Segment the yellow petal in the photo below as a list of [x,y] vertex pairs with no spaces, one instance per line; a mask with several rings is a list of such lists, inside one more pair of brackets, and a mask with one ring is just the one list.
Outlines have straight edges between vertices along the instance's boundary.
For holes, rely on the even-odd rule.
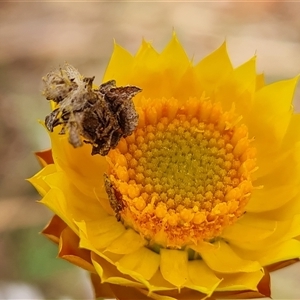
[[265,86],[265,81],[264,74],[262,73],[260,74],[258,74],[256,78],[256,90],[258,90]]
[[59,189],[53,188],[44,196],[44,198],[39,202],[45,205],[62,219],[73,231],[77,233],[78,231],[77,227],[73,222],[73,220],[69,218],[70,217],[65,214],[66,210],[66,204],[64,195]]
[[260,270],[256,271],[247,273],[225,274],[223,278],[225,278],[224,279],[217,288],[216,290],[219,291],[233,291],[248,290],[252,290],[257,291],[257,286],[261,279],[263,278],[264,274],[263,270]]
[[[159,57],[162,65],[161,68],[166,72],[165,75],[172,75],[173,79],[175,75],[178,82],[178,80],[186,70],[187,67],[189,66],[190,62],[186,54],[184,49],[178,40],[176,35],[177,34],[173,33],[172,39],[164,49]],[[174,74],[169,74],[167,73],[172,70]],[[165,78],[166,81],[169,78]]]
[[[94,197],[89,197],[81,192],[69,179],[66,173],[62,172],[57,172],[57,173],[48,175],[44,177],[45,182],[54,190],[55,190],[57,195],[52,199],[47,193],[47,197],[40,201],[48,206],[51,206],[59,216],[64,215],[64,221],[68,223],[68,225],[74,221],[72,220],[81,220],[83,215],[85,215],[85,221],[96,220],[101,217],[108,215],[102,208],[99,204],[98,200]],[[68,197],[72,194],[72,198]]]
[[[277,221],[261,218],[254,214],[250,214],[248,213],[239,220],[234,224],[226,228],[225,229],[222,234],[222,238],[226,239],[227,241],[231,241],[235,240],[237,243],[242,242],[250,243],[254,240],[262,240],[273,234],[276,229],[277,225]],[[247,232],[247,234],[244,233]]]
[[[293,219],[291,216],[291,219],[286,221],[278,221],[276,228],[273,233],[264,239],[260,240],[255,239],[247,242],[243,240],[231,240],[230,243],[233,246],[238,247],[244,249],[248,251],[261,251],[261,249],[270,249],[279,243],[293,238],[299,235],[300,230],[299,225],[300,227],[300,218],[297,214]],[[245,258],[248,256],[244,256]]]
[[123,225],[119,222],[117,222],[116,218],[111,216],[103,217],[98,220],[96,219],[92,221],[88,222],[84,221],[76,222],[82,233],[85,234],[87,239],[92,246],[92,249],[88,248],[88,249],[93,250],[97,249],[98,250],[108,247],[112,242],[124,233],[125,229]]
[[[58,134],[60,128],[56,127],[53,133],[50,133],[53,153],[53,159],[58,170],[64,170],[68,175],[77,188],[90,197],[94,197],[94,192],[103,189],[104,183],[103,175],[107,170],[108,166],[105,158],[99,155],[91,156],[91,145],[85,143],[82,147],[76,148],[69,144],[67,136]],[[83,164],[77,162],[85,162]]]
[[227,110],[231,109],[233,102],[235,105],[236,113],[240,114],[244,117],[248,115],[251,109],[253,100],[256,82],[256,61],[255,56],[248,61],[237,68],[233,70],[232,75],[223,80],[220,85],[216,91],[214,96],[215,100],[221,102],[223,109]]
[[172,284],[163,277],[161,272],[159,268],[157,271],[149,281],[149,292],[156,291],[166,291],[175,290],[177,291],[178,289]]
[[125,230],[123,234],[117,238],[107,247],[105,251],[107,251],[119,254],[128,254],[134,252],[145,245],[146,241],[138,234],[133,230],[129,228],[129,229]]
[[[299,193],[300,189],[298,182],[298,180],[300,173],[300,168],[299,153],[300,149],[300,145],[288,151],[283,156],[282,152],[280,157],[273,161],[269,158],[265,158],[270,166],[269,168],[269,172],[262,176],[262,172],[257,172],[261,174],[254,183],[258,186],[263,186],[263,188],[254,190],[247,206],[246,210],[250,212],[259,212],[273,210],[285,205],[285,204],[291,200]],[[268,165],[266,164],[261,168],[264,168],[263,172],[267,172]],[[260,159],[257,164],[261,167],[260,163]],[[260,204],[264,202],[264,206]]]
[[205,243],[200,244],[196,246],[192,246],[191,248],[198,252],[201,256],[207,265],[213,270],[217,272],[224,273],[251,272],[259,271],[261,268],[260,264],[256,261],[254,261],[243,259],[236,254],[228,244],[223,241],[220,241],[213,244]]
[[290,122],[285,136],[282,145],[283,149],[289,149],[291,146],[300,141],[300,130],[299,132],[300,124],[300,115],[298,112],[297,114],[293,114],[290,120]]
[[[267,181],[270,183],[277,179],[277,174],[272,174],[275,172],[280,174],[280,170],[286,170],[288,165],[294,173],[299,169],[298,164],[300,156],[299,155],[299,150],[300,148],[297,142],[292,147],[287,145],[287,148],[281,148],[280,150],[276,150],[271,153],[268,151],[261,151],[257,153],[257,166],[259,166],[258,170],[254,174],[254,179],[261,179],[261,181]],[[286,177],[279,176],[280,180],[281,179]],[[278,184],[272,184],[275,186]],[[268,176],[265,178],[263,177]]]
[[186,285],[188,287],[208,295],[210,296],[222,280],[215,275],[213,271],[202,261],[204,260],[194,260],[188,262],[188,270],[189,280]]
[[116,80],[117,84],[120,86],[124,85],[133,84],[134,83],[128,82],[128,78],[127,75],[130,74],[133,64],[134,60],[132,55],[126,50],[117,44],[115,42],[114,46],[114,50],[107,68],[104,75],[103,80],[103,82],[106,82],[110,80]]
[[147,280],[150,280],[157,271],[159,267],[160,260],[160,256],[156,253],[144,247],[143,247],[138,250],[132,253],[123,256],[116,264],[117,267],[120,271],[133,277],[135,272]]
[[160,255],[161,255],[160,269],[163,277],[172,284],[179,288],[183,286],[188,279],[188,270],[187,266],[188,262],[188,255],[186,251],[172,250],[165,249],[161,249]]
[[179,81],[174,93],[174,97],[180,101],[180,103],[184,103],[189,99],[192,97],[196,97],[201,98],[203,91],[199,86],[199,82],[196,80],[195,76],[195,71],[193,66],[189,65]]
[[102,284],[103,283],[108,283],[125,286],[138,288],[138,287],[142,288],[144,284],[137,282],[133,279],[125,274],[122,273],[117,270],[116,266],[113,265],[108,262],[104,259],[98,256],[94,253],[92,253],[91,256],[92,261],[95,268],[101,279]]
[[291,112],[291,107],[295,90],[299,76],[288,80],[284,80],[273,83],[266,86],[261,89],[257,92],[255,96],[255,100],[253,110],[254,113],[259,111],[259,115],[264,115],[265,117],[269,117],[273,115],[275,116],[284,112]]
[[[256,144],[260,146],[262,150],[260,151],[271,152],[280,146],[289,124],[292,111],[291,105],[295,89],[298,80],[298,76],[290,80],[280,81],[263,87],[256,93],[253,105],[253,109],[251,113],[255,118],[249,118],[248,123],[250,135],[256,137]],[[269,145],[272,145],[271,149],[267,149]]]
[[137,68],[143,68],[152,70],[157,67],[156,66],[158,61],[159,55],[156,50],[152,47],[151,43],[147,42],[143,40],[141,45],[134,58],[134,67]]
[[279,187],[275,186],[276,187],[267,187],[260,189],[254,190],[251,199],[248,204],[246,208],[248,212],[261,212],[276,209],[284,205],[294,198],[299,192],[299,187],[294,184],[284,185]]
[[275,245],[268,250],[264,250],[263,248],[258,251],[246,251],[238,247],[234,248],[236,252],[240,253],[240,255],[250,257],[259,261],[262,266],[270,265],[275,263],[300,257],[300,241],[293,239],[291,239]]
[[135,85],[142,88],[142,93],[141,93],[134,97],[134,102],[137,106],[141,98],[154,98],[162,93],[162,85],[163,79],[162,74],[159,68],[160,64],[159,59],[159,55],[154,49],[150,43],[143,41],[141,46],[134,58],[134,61],[131,74],[127,74],[127,78],[131,85]]
[[273,220],[284,221],[290,220],[295,214],[295,213],[300,212],[300,205],[299,194],[297,194],[293,199],[283,206],[277,209],[269,211],[262,213],[262,217]]
[[218,49],[206,57],[202,60],[195,66],[195,70],[199,84],[202,86],[202,91],[205,91],[206,95],[210,96],[213,90],[215,90],[217,85],[233,71],[232,65],[229,58],[226,48],[226,43],[224,42]]
[[56,166],[52,164],[45,166],[41,171],[40,171],[28,180],[35,188],[41,196],[43,196],[48,192],[50,187],[49,186],[45,181],[45,177],[56,172]]

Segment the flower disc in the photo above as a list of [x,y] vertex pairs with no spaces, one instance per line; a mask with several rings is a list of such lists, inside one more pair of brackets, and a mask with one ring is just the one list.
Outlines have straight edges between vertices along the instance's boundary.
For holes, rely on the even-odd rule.
[[251,147],[246,126],[242,125],[236,125],[237,119],[232,112],[223,113],[219,104],[213,104],[208,100],[191,99],[186,106],[179,107],[175,99],[168,101],[157,99],[149,112],[146,108],[141,111],[144,117],[134,134],[126,138],[119,145],[116,150],[110,152],[109,157],[110,166],[109,177],[121,208],[118,213],[125,224],[133,228],[148,240],[164,246],[178,248],[204,240],[208,240],[217,237],[225,227],[236,221],[243,213],[252,190],[251,174],[255,166],[255,149]]

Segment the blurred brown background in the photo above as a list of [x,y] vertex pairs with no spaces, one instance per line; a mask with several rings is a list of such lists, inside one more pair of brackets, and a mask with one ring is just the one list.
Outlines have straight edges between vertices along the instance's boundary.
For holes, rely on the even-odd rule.
[[247,60],[256,53],[258,57],[258,72],[265,72],[268,82],[292,77],[300,73],[300,2],[215,2],[193,2],[189,3],[171,2],[24,2],[15,3],[0,2],[0,299],[88,299],[92,297],[87,275],[69,264],[55,258],[57,249],[38,234],[51,215],[48,210],[35,202],[39,197],[33,188],[24,180],[40,170],[32,152],[49,147],[47,134],[37,121],[49,113],[48,103],[41,95],[42,86],[41,77],[54,68],[67,61],[76,67],[86,76],[96,76],[96,82],[100,82],[113,48],[113,39],[133,53],[137,50],[142,39],[150,40],[158,50],[162,50],[170,38],[174,27],[189,57],[194,57],[195,62],[217,48],[226,38],[229,52],[235,66]]

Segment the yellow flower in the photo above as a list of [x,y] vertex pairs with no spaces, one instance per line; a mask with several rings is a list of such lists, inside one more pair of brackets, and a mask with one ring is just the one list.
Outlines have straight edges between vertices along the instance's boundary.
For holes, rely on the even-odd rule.
[[50,134],[53,160],[49,151],[39,153],[38,156],[44,168],[30,180],[44,198],[40,201],[50,208],[56,215],[42,232],[59,245],[59,256],[89,271],[97,296],[124,299],[203,299],[207,297],[237,298],[270,296],[269,272],[296,261],[300,256],[300,163],[300,115],[294,113],[291,104],[298,77],[266,85],[262,74],[255,74],[255,57],[234,69],[227,54],[225,44],[194,66],[175,36],[160,55],[144,40],[135,57],[116,44],[103,81],[115,79],[118,85],[136,85],[144,90],[133,99],[139,115],[139,124],[132,135],[122,139],[116,148],[110,151],[107,157],[91,156],[91,144],[75,149],[69,144],[66,137],[58,134],[59,128]]

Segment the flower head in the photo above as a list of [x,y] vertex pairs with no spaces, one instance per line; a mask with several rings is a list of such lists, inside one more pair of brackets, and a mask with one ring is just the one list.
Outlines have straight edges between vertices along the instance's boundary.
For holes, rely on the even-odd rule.
[[298,77],[266,85],[262,75],[257,75],[255,69],[255,57],[234,69],[228,57],[225,44],[194,66],[175,36],[160,55],[144,40],[135,57],[116,44],[103,81],[115,79],[118,85],[136,85],[144,90],[133,99],[140,121],[133,134],[121,139],[118,145],[104,157],[90,155],[90,144],[74,150],[65,136],[58,135],[59,127],[51,134],[53,162],[48,151],[38,155],[45,168],[30,180],[44,198],[40,200],[56,214],[43,232],[59,245],[59,256],[90,271],[96,296],[124,299],[203,299],[212,295],[218,297],[254,297],[271,295],[268,272],[293,262],[300,257],[299,144],[300,116],[294,113],[291,104]]

